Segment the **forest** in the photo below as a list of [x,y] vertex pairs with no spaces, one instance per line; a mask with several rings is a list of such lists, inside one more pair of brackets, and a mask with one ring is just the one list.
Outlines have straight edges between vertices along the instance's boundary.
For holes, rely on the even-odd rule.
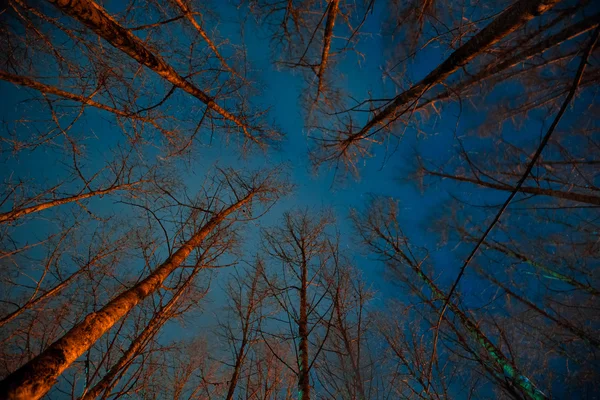
[[600,399],[600,1],[582,0],[0,0],[0,400],[63,399],[389,400],[400,399]]

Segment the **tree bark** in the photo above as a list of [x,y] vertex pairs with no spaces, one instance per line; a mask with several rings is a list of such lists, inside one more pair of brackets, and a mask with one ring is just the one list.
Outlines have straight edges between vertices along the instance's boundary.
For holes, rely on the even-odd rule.
[[109,106],[93,100],[89,97],[68,92],[46,84],[39,82],[27,77],[12,74],[6,71],[0,70],[0,79],[9,82],[34,89],[45,94],[50,94],[74,101],[112,113],[120,117],[122,117],[149,123],[166,136],[172,136],[172,133],[162,128],[156,121],[151,118],[145,117],[135,113],[127,112]]
[[331,44],[333,34],[333,30],[335,22],[339,7],[339,0],[332,0],[329,5],[329,7],[324,35],[322,52],[321,61],[319,68],[318,75],[318,85],[316,99],[317,101],[323,90],[323,84],[324,76],[328,63]]
[[307,310],[308,306],[307,301],[307,296],[308,266],[304,256],[304,249],[302,249],[303,259],[301,275],[300,300],[300,315],[298,323],[298,332],[300,341],[299,346],[299,358],[298,362],[299,366],[298,387],[299,392],[298,397],[302,400],[310,400],[310,394],[309,367],[308,342],[308,319]]
[[242,207],[250,201],[255,193],[250,191],[245,197],[214,216],[185,243],[167,260],[146,278],[130,289],[122,293],[107,304],[98,312],[90,313],[84,320],[55,342],[39,355],[11,374],[0,383],[0,391],[6,399],[15,400],[38,399],[45,395],[56,382],[57,378],[80,356],[86,351],[118,321],[145,298],[158,290],[170,274],[181,265],[193,250],[201,244],[208,234],[222,222],[229,215]]
[[445,100],[478,83],[486,80],[505,70],[509,69],[539,54],[543,54],[548,49],[558,46],[564,42],[574,38],[597,27],[600,22],[600,12],[582,20],[545,39],[525,50],[520,52],[504,61],[494,64],[489,65],[471,77],[453,86],[451,90],[446,90],[427,101],[419,105],[416,109],[420,109],[425,107],[432,103]]
[[116,385],[115,378],[122,369],[129,366],[135,357],[148,343],[158,332],[164,324],[169,318],[170,313],[178,303],[182,296],[202,267],[198,266],[190,275],[164,307],[155,314],[141,333],[132,341],[127,349],[119,359],[102,378],[99,382],[81,396],[80,400],[94,400],[103,392],[108,389],[109,390]]
[[92,191],[90,192],[59,199],[49,201],[33,206],[18,209],[14,209],[8,212],[0,214],[0,223],[9,222],[29,214],[38,212],[57,206],[86,199],[91,197],[104,195],[115,191],[127,189],[137,184],[138,183],[132,183],[130,184],[116,185],[106,189]]
[[150,50],[141,39],[136,36],[129,30],[123,27],[99,5],[91,0],[48,0],[63,12],[82,23],[113,46],[131,57],[177,87],[194,96],[225,119],[232,122],[240,128],[249,139],[257,141],[249,131],[250,127],[239,117],[230,113],[215,102],[213,98],[177,73],[175,69],[161,57]]
[[390,119],[400,107],[418,99],[428,90],[442,81],[472,60],[478,55],[538,15],[542,14],[556,4],[560,0],[519,0],[502,13],[487,26],[454,52],[443,62],[422,80],[394,98],[391,104],[386,107],[383,111],[371,118],[359,132],[351,134],[345,141],[349,143],[355,140],[360,140],[369,135],[370,130],[376,126]]
[[[595,205],[600,205],[600,197],[581,193],[571,192],[566,192],[557,190],[533,187],[522,186],[519,190],[519,192],[523,193],[548,196],[573,201]],[[487,182],[476,179],[458,176],[425,170],[426,173],[430,175],[454,180],[462,182],[466,182],[498,190],[507,191],[511,191],[514,189],[511,185]]]
[[[547,399],[544,393],[537,389],[535,385],[517,369],[517,368],[493,343],[480,329],[478,325],[459,308],[453,301],[448,301],[448,307],[452,312],[460,321],[477,343],[481,345],[488,355],[505,376],[529,398],[533,400],[543,400]],[[446,295],[421,269],[421,267],[413,262],[398,246],[398,244],[391,240],[382,232],[376,227],[376,232],[378,236],[389,244],[398,258],[396,260],[409,266],[415,273],[431,290],[433,299],[445,299]],[[429,302],[430,307],[435,308],[433,302]]]

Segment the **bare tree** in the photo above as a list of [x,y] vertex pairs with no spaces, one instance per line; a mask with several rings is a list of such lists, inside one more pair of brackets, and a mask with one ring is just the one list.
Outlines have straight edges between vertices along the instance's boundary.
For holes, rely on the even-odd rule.
[[235,200],[229,205],[224,205],[215,198],[213,206],[215,210],[205,224],[197,229],[189,239],[163,263],[144,279],[108,302],[102,309],[89,315],[81,322],[34,359],[3,380],[2,388],[9,398],[39,398],[51,388],[57,377],[91,346],[122,317],[146,297],[159,289],[165,280],[180,266],[196,247],[200,246],[206,237],[215,229],[243,207],[249,208],[254,200],[268,204],[281,195],[282,187],[268,178],[256,177],[247,181],[231,173],[223,177],[223,182],[228,185]]

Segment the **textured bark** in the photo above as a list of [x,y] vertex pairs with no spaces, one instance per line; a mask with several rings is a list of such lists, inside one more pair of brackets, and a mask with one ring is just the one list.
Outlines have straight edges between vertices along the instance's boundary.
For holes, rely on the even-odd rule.
[[0,214],[0,223],[3,223],[15,220],[26,215],[42,211],[46,209],[65,204],[79,201],[96,196],[101,196],[116,191],[129,189],[138,183],[133,183],[131,184],[116,185],[106,189],[92,191],[90,192],[64,198],[49,201],[33,206],[23,208],[15,209],[5,213]]
[[324,75],[327,68],[334,26],[339,7],[339,0],[332,0],[329,5],[325,30],[324,33],[322,54],[318,74],[318,85],[316,99],[317,101],[323,90],[323,85]]
[[97,312],[89,314],[84,320],[55,342],[39,355],[0,382],[0,391],[6,399],[38,399],[48,392],[55,383],[57,379],[77,358],[83,354],[106,332],[118,321],[145,298],[158,290],[170,274],[181,265],[193,250],[201,244],[208,234],[222,222],[229,215],[242,207],[252,199],[254,192],[250,192],[245,197],[214,216],[201,228],[168,259],[145,279],[112,300]]
[[298,332],[300,341],[299,346],[299,356],[300,360],[298,360],[299,365],[298,386],[299,393],[298,398],[302,400],[310,400],[310,394],[309,367],[308,342],[308,318],[307,313],[308,305],[307,300],[308,266],[304,254],[304,249],[302,249],[303,259],[301,275],[300,300],[300,315],[298,323]]
[[[522,193],[547,196],[573,201],[595,205],[600,205],[600,197],[587,194],[572,192],[566,192],[557,190],[533,187],[522,186],[518,191]],[[474,184],[493,189],[505,191],[511,191],[515,188],[509,185],[482,181],[477,179],[451,175],[427,170],[426,173],[430,175]]]
[[22,86],[28,87],[36,90],[42,93],[58,96],[70,100],[74,101],[99,109],[109,112],[118,116],[148,123],[153,126],[163,134],[170,137],[172,133],[164,129],[152,119],[136,114],[117,109],[95,101],[90,97],[74,94],[34,80],[30,78],[13,74],[6,71],[0,70],[0,79]]
[[579,22],[574,24],[522,51],[502,62],[489,65],[476,74],[452,87],[451,90],[446,90],[436,96],[432,99],[421,104],[415,109],[420,109],[429,105],[437,101],[442,101],[447,99],[478,83],[482,82],[535,56],[539,54],[543,54],[548,49],[558,46],[564,42],[574,38],[597,27],[600,22],[600,13],[599,13],[586,18]]
[[422,80],[396,97],[383,111],[373,117],[360,131],[349,136],[346,140],[349,143],[355,140],[360,140],[368,136],[370,130],[376,126],[392,118],[400,107],[417,100],[428,90],[441,82],[484,51],[538,15],[542,14],[556,4],[560,0],[519,0],[502,13],[487,26],[454,52],[443,62]]
[[161,57],[150,50],[141,39],[136,36],[129,30],[123,27],[99,5],[91,0],[48,0],[63,12],[77,20],[92,30],[114,47],[122,51],[143,65],[150,69],[175,86],[197,98],[225,119],[232,122],[242,129],[244,133],[250,140],[257,141],[249,131],[250,127],[239,117],[230,113],[215,102],[213,98],[180,75]]
[[117,376],[124,368],[128,368],[133,360],[139,353],[160,330],[178,304],[180,299],[192,282],[202,267],[198,266],[190,275],[165,306],[160,309],[151,319],[141,333],[132,341],[127,349],[119,359],[109,370],[99,382],[87,391],[79,400],[94,400],[103,392],[112,388],[117,384],[118,380],[114,380]]

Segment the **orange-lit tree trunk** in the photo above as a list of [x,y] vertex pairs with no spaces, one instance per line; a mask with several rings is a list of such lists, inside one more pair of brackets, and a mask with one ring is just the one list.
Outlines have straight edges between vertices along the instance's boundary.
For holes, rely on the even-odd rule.
[[231,214],[250,202],[256,192],[250,190],[247,195],[225,209],[217,213],[203,226],[168,259],[146,278],[130,289],[122,293],[107,304],[97,312],[89,314],[84,320],[73,328],[39,355],[4,379],[0,384],[0,392],[8,399],[38,399],[48,392],[55,383],[57,378],[79,357],[84,353],[118,321],[145,298],[158,290],[169,275],[183,263],[193,250],[199,246],[211,231],[216,228]]
[[138,183],[131,183],[129,184],[115,185],[106,189],[96,190],[81,194],[58,199],[53,200],[41,203],[34,206],[16,209],[14,209],[8,212],[0,214],[0,223],[3,223],[15,220],[26,215],[38,212],[57,206],[79,201],[93,197],[105,195],[112,192],[130,189]]
[[247,138],[256,141],[251,132],[251,128],[239,117],[226,110],[216,103],[212,97],[180,75],[177,71],[160,56],[152,52],[141,39],[136,36],[129,30],[123,27],[99,5],[91,0],[48,0],[63,12],[77,20],[89,28],[113,46],[122,51],[172,84],[195,97],[205,104],[210,109],[222,116],[226,120],[232,122],[242,130]]
[[127,349],[119,359],[98,382],[81,396],[80,400],[94,400],[104,392],[109,391],[118,383],[117,375],[124,373],[124,369],[128,367],[134,359],[155,336],[166,322],[170,319],[180,303],[181,298],[202,268],[202,266],[197,266],[165,306],[155,313],[142,332],[132,341]]
[[339,0],[332,0],[329,5],[326,24],[323,41],[323,46],[321,60],[318,73],[318,84],[316,98],[317,101],[323,90],[324,81],[324,75],[327,68],[333,34],[333,30],[339,7]]
[[34,89],[44,94],[48,94],[74,101],[108,112],[120,117],[136,120],[150,124],[166,136],[170,136],[173,134],[161,127],[154,119],[134,113],[128,112],[103,104],[92,99],[92,96],[84,96],[68,92],[55,87],[37,81],[27,77],[12,74],[6,71],[0,70],[0,79],[9,82]]
[[556,4],[560,0],[519,0],[498,16],[492,22],[459,48],[435,69],[419,82],[400,94],[384,109],[368,121],[361,130],[348,136],[346,140],[348,144],[356,140],[361,140],[370,135],[371,129],[387,121],[397,114],[398,109],[408,105],[404,112],[411,108],[409,103],[416,101],[429,89],[442,82],[448,77],[490,47],[538,15],[542,14]]

